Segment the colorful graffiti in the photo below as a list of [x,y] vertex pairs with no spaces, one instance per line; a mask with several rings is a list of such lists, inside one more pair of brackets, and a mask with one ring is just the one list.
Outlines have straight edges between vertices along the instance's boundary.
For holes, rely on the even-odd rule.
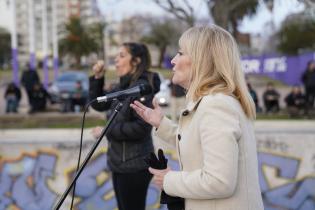
[[[268,153],[264,153],[260,152],[258,156],[259,166],[260,185],[261,187],[264,203],[265,210],[315,210],[315,177],[311,177],[311,176],[300,179],[297,179],[297,177],[300,167],[301,160],[295,158],[276,155]],[[271,167],[277,170],[275,176],[276,177],[272,177],[266,173],[266,167]],[[271,183],[270,179],[275,179],[275,178],[281,180],[280,184]]]
[[[82,173],[77,182],[75,195],[80,201],[75,205],[78,210],[85,210],[92,209],[96,210],[101,209],[115,209],[117,206],[113,191],[112,184],[106,162],[107,162],[107,158],[106,153],[101,153],[96,156],[86,168]],[[153,209],[157,209],[162,210],[167,208],[164,205],[160,205],[159,202],[160,192],[154,184],[151,184],[148,191],[148,194],[146,203],[148,208]],[[168,153],[166,155],[169,160],[169,165],[173,168],[178,170],[178,165],[176,160]],[[73,171],[70,171],[68,175],[70,180],[73,175]]]
[[[34,155],[24,154],[18,159],[14,160],[1,160],[0,177],[0,210],[7,210],[16,209],[21,210],[48,210],[52,208],[56,202],[57,194],[48,186],[47,181],[52,178],[55,172],[56,156],[50,153],[39,152]],[[107,167],[107,157],[105,151],[95,156],[87,166],[77,181],[75,196],[78,201],[75,205],[75,209],[82,210],[108,210],[117,209],[117,207],[109,171]],[[166,210],[166,206],[159,204],[160,192],[154,184],[151,184],[148,191],[147,202],[148,208],[153,209]],[[173,169],[178,169],[177,162],[170,153],[166,155],[169,160],[169,164]],[[74,170],[70,170],[66,178],[70,180],[74,173]]]
[[[39,152],[32,155],[23,153],[19,159],[11,160],[0,159],[0,210],[7,210],[13,209],[26,210],[45,210],[51,209],[56,201],[58,195],[55,193],[53,185],[50,186],[48,181],[53,179],[54,174],[60,175],[62,173],[56,173],[57,155],[58,151],[54,152]],[[265,208],[267,210],[315,210],[315,177],[310,175],[302,178],[298,178],[299,171],[301,166],[302,159],[300,159],[268,153],[258,152],[260,182]],[[107,159],[106,152],[100,152],[90,162],[82,173],[77,182],[75,195],[76,197],[75,208],[79,210],[108,210],[117,209],[117,206],[112,186],[111,177],[106,163]],[[160,191],[152,183],[149,188],[147,199],[147,209],[156,209],[163,210],[167,207],[159,204]],[[171,168],[178,169],[178,164],[173,152],[167,152],[167,156]],[[73,169],[69,169],[65,178],[69,181],[74,173]],[[276,173],[267,172],[271,167]]]
[[47,184],[47,180],[53,176],[55,169],[56,159],[56,155],[45,153],[39,153],[35,155],[22,155],[19,159],[14,161],[10,160],[2,162],[0,177],[0,210],[9,209],[38,210],[47,210],[51,209],[57,196],[49,187]]

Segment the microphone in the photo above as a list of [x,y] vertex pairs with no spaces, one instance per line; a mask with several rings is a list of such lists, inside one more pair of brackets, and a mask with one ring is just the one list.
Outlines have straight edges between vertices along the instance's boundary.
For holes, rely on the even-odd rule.
[[146,84],[141,84],[136,86],[125,90],[113,92],[114,93],[110,93],[104,96],[97,97],[97,101],[98,103],[103,102],[107,102],[109,101],[118,99],[119,100],[129,97],[133,96],[141,96],[149,94],[152,92],[152,89],[150,85]]

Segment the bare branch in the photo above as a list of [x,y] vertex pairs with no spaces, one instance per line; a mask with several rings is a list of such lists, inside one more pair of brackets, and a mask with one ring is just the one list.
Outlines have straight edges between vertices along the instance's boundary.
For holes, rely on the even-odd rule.
[[300,2],[304,3],[306,7],[308,7],[315,8],[315,0],[297,0]]
[[187,0],[183,0],[183,1],[188,8],[190,12],[190,14],[193,14],[193,10],[194,11],[192,6],[189,4]]
[[189,4],[187,0],[184,0],[184,2],[188,9],[188,11],[186,11],[183,7],[177,6],[176,5],[173,0],[168,0],[164,1],[158,0],[153,0],[156,4],[169,13],[170,13],[176,17],[176,18],[185,22],[190,26],[193,26],[195,21],[195,18],[193,12],[193,7],[190,5]]

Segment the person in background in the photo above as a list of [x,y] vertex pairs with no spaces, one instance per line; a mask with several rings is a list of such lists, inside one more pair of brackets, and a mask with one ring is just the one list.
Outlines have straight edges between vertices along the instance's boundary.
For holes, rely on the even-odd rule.
[[164,115],[156,100],[153,108],[143,105],[139,100],[130,105],[144,120],[154,126],[156,134],[162,139],[176,145],[181,171],[173,171],[169,167],[163,170],[148,168],[154,176],[153,180],[157,186],[165,191],[167,195],[180,197],[185,199],[185,209],[200,210],[263,210],[263,204],[259,185],[257,155],[254,127],[253,122],[256,113],[254,103],[248,91],[241,65],[238,47],[231,34],[220,27],[215,25],[200,27],[193,27],[184,32],[179,41],[179,51],[172,61],[173,66],[173,83],[181,86],[186,89],[187,106],[182,112],[178,124],[174,123]]
[[71,110],[77,112],[81,111],[84,107],[86,103],[87,99],[84,95],[83,89],[81,81],[77,81],[76,84],[76,88],[74,92],[71,97]]
[[[150,153],[154,151],[151,132],[152,126],[141,119],[129,106],[130,102],[140,97],[129,97],[123,100],[124,105],[121,110],[117,115],[106,135],[109,143],[108,152],[108,166],[112,172],[113,186],[119,210],[145,210],[146,195],[152,176],[147,170],[148,166],[144,159],[150,156]],[[90,77],[89,95],[91,100],[95,98],[111,92],[119,91],[134,87],[140,84],[150,85],[153,91],[148,95],[141,97],[141,101],[148,106],[152,108],[152,100],[155,94],[159,91],[161,82],[157,73],[149,72],[151,64],[151,60],[149,52],[145,45],[131,42],[122,44],[115,59],[116,74],[119,78],[119,85],[110,90],[103,91],[105,74],[104,62],[100,61],[93,66],[93,76]],[[92,107],[99,111],[107,111],[108,117],[113,112],[118,102],[116,101],[109,101],[101,103],[93,103]],[[99,137],[102,128],[98,127],[93,130],[94,137]]]
[[288,109],[289,114],[291,117],[295,117],[299,116],[302,111],[305,111],[305,107],[306,103],[305,96],[302,92],[301,88],[298,86],[294,86],[289,94],[285,97],[285,101]]
[[41,83],[35,83],[31,92],[31,109],[29,113],[33,113],[43,111],[45,111],[46,107],[47,100],[50,99],[50,96],[46,90]]
[[6,113],[11,113],[9,112],[17,113],[18,111],[19,104],[21,97],[21,92],[19,88],[14,84],[16,83],[11,82],[7,87],[4,97],[6,101]]
[[261,107],[259,106],[259,102],[257,94],[255,90],[253,89],[251,84],[249,83],[247,83],[247,86],[250,94],[255,104],[256,112],[259,113],[262,111]]
[[267,114],[272,112],[275,113],[279,112],[280,108],[279,105],[279,101],[280,95],[276,89],[275,88],[273,83],[269,82],[267,85],[266,89],[263,94],[263,98],[266,111]]
[[25,69],[23,71],[21,79],[21,83],[25,89],[27,94],[29,105],[31,106],[32,103],[31,98],[33,87],[36,83],[40,83],[40,80],[38,75],[36,69],[32,70],[30,67],[30,64],[27,64]]
[[307,107],[307,112],[310,108],[311,110],[314,106],[315,96],[315,61],[312,60],[308,62],[307,67],[303,74],[302,73],[302,78],[301,78],[304,85],[305,90]]
[[171,91],[171,119],[175,122],[176,122],[178,118],[180,110],[184,108],[185,102],[185,89],[180,86],[175,84],[171,81],[169,85],[169,87]]

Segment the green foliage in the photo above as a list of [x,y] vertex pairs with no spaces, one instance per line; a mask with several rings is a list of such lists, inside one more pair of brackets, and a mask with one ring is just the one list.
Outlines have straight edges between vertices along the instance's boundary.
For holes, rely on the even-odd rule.
[[280,51],[287,54],[298,54],[300,50],[314,50],[315,48],[315,20],[300,20],[298,21],[292,21],[288,23],[283,25],[281,29],[277,35],[278,36],[280,41],[278,47],[279,51]]
[[72,17],[69,22],[65,25],[65,29],[66,34],[65,38],[64,38],[59,41],[60,48],[60,54],[62,55],[69,54],[75,57],[76,61],[76,65],[79,66],[80,64],[80,60],[83,55],[87,55],[91,53],[92,52],[96,52],[98,48],[97,43],[93,38],[88,31],[88,29],[81,24],[80,19],[76,17]]
[[11,38],[10,37],[10,33],[6,30],[4,28],[0,28],[0,65],[1,65],[6,62],[10,62],[9,61],[11,57],[11,49],[10,42]]
[[162,22],[158,22],[158,21],[154,22],[151,26],[151,29],[148,35],[142,37],[142,41],[155,46],[159,49],[159,60],[158,67],[161,68],[161,66],[166,50],[169,45],[173,45],[177,44],[177,41],[180,35],[181,31],[178,29],[176,27],[172,21],[166,19]]
[[89,25],[88,31],[91,36],[91,38],[95,41],[98,53],[101,56],[99,57],[104,57],[103,52],[104,54],[104,39],[103,41],[104,35],[104,31],[106,27],[106,23],[95,23],[90,26]]
[[250,16],[255,14],[256,13],[259,2],[258,0],[211,0],[209,4],[208,2],[208,7],[209,13],[211,13],[214,19],[216,24],[228,30],[235,36],[238,33],[237,28],[239,23],[244,17],[248,15]]

